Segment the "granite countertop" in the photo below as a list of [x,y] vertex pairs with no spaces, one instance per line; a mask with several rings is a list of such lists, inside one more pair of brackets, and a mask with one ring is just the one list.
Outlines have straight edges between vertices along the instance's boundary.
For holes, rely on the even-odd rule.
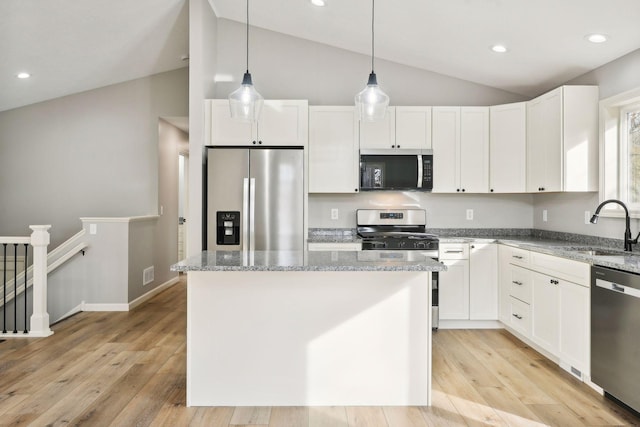
[[205,251],[200,254],[189,258],[171,266],[171,271],[344,271],[446,271],[446,266],[423,255],[418,251],[340,251],[336,252],[326,251],[255,251],[251,252],[233,251]]
[[[584,243],[580,242],[529,236],[498,236],[491,238],[484,236],[478,238],[453,236],[455,237],[440,236],[440,243],[459,243],[492,242],[503,244],[550,255],[561,257],[594,265],[602,266],[640,274],[640,252],[624,252],[622,247],[590,243],[587,239]],[[605,255],[593,255],[582,252],[597,250],[609,252]]]

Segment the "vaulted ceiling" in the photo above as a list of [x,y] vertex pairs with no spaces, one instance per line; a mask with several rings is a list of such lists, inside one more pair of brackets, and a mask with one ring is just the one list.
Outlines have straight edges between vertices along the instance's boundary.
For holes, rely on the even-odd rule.
[[[376,5],[375,40],[377,57],[502,89],[527,96],[534,96],[639,48],[640,44],[640,0],[377,0]],[[0,6],[0,111],[186,66],[183,56],[188,55],[188,6],[185,0],[1,0]],[[371,51],[371,0],[327,0],[327,7],[315,7],[307,0],[251,0],[250,5],[250,21],[252,25],[368,55]],[[246,22],[246,2],[241,0],[209,0],[218,17]],[[604,33],[610,38],[606,43],[592,44],[584,38],[590,33]],[[509,48],[506,54],[497,54],[489,49],[499,42]],[[22,80],[14,77],[21,71],[31,72],[32,78]]]

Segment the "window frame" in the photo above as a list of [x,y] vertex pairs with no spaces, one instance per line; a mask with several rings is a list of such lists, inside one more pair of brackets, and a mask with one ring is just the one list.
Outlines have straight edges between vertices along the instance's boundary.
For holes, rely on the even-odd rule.
[[[609,199],[619,199],[627,205],[631,218],[640,218],[640,203],[631,204],[628,200],[627,184],[629,179],[628,160],[628,144],[626,136],[626,113],[630,111],[640,111],[640,88],[636,88],[600,101],[599,105],[600,115],[599,131],[600,135],[600,148],[599,152],[600,164],[600,177],[599,196],[600,202]],[[616,204],[607,204],[601,212],[599,216],[610,217],[624,217],[624,210]]]

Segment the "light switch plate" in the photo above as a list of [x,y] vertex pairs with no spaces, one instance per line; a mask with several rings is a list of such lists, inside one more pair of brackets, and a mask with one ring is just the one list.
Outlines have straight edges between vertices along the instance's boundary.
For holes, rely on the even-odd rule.
[[90,235],[96,235],[97,233],[97,224],[93,223],[94,224],[90,224],[89,229]]
[[473,220],[474,213],[473,209],[467,209],[466,212],[466,219],[469,220]]
[[547,222],[548,218],[547,210],[546,209],[542,211],[542,218],[543,222]]
[[331,211],[331,219],[334,220],[338,220],[339,218],[339,210],[336,208],[332,208]]

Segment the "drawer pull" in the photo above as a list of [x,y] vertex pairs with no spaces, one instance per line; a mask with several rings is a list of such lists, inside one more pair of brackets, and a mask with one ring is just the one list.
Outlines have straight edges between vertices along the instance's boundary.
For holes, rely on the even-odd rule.
[[520,259],[519,260],[523,259],[523,256],[515,255],[511,256],[516,259]]
[[445,253],[463,253],[463,250],[445,250]]
[[519,320],[522,320],[523,318],[523,317],[519,315],[514,313],[513,315],[512,313],[513,316]]
[[521,282],[517,281],[513,281],[511,282],[517,285],[521,286],[524,284]]

